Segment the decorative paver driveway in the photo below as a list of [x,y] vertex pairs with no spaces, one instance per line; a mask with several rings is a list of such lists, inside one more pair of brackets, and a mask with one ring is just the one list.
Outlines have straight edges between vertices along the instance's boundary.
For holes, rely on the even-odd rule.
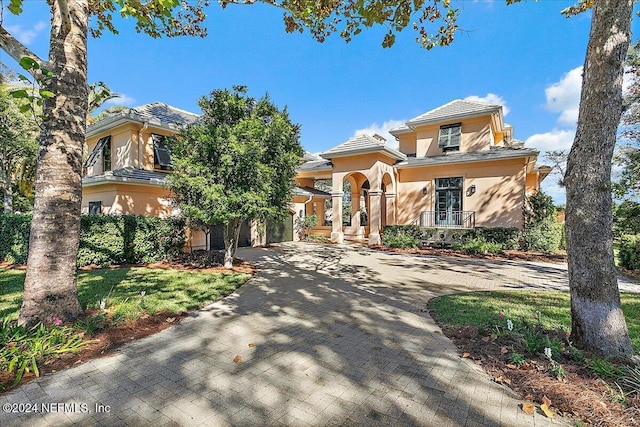
[[[436,295],[467,290],[509,288],[560,288],[566,285],[566,266],[441,257],[423,257],[372,251],[362,246],[286,244],[279,248],[241,250],[240,256],[258,265],[258,274],[231,296],[212,305],[165,331],[125,347],[115,356],[99,359],[27,384],[0,398],[4,410],[7,404],[29,404],[40,411],[30,414],[0,413],[0,425],[198,426],[311,425],[536,426],[563,423],[522,412],[510,391],[490,381],[478,367],[458,357],[454,346],[447,340],[425,310],[428,300]],[[9,409],[29,409],[15,405]]]

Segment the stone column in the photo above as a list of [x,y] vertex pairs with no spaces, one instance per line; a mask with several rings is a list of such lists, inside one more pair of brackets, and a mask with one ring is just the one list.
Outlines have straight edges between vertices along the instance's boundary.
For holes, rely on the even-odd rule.
[[369,234],[369,245],[377,245],[381,244],[380,230],[381,220],[381,197],[383,193],[381,190],[371,190],[369,193],[370,202],[369,209],[369,225],[370,229]]
[[342,228],[342,202],[343,192],[336,192],[331,194],[332,198],[332,226],[331,241],[334,243],[344,243],[344,234]]

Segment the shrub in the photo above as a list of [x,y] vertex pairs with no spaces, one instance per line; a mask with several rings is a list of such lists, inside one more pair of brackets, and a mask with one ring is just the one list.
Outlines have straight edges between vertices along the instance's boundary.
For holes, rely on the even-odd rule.
[[628,270],[633,270],[640,269],[640,235],[624,235],[620,240],[619,258],[621,267]]
[[295,227],[298,233],[301,240],[308,240],[311,229],[317,226],[318,222],[318,218],[317,215],[308,215],[301,218],[299,216],[296,220]]
[[[113,216],[105,215],[82,215],[81,220],[80,245],[78,253],[78,266],[94,265],[105,266],[126,263],[146,263],[166,259],[176,254],[183,248],[185,241],[185,225],[184,220],[172,218],[162,219],[163,218],[126,215]],[[29,234],[31,217],[27,215],[0,215],[0,259],[8,262],[25,264],[27,259]]]
[[554,252],[559,249],[562,238],[562,224],[559,224],[554,217],[547,217],[539,221],[535,222],[525,227],[523,234],[523,245],[525,250],[530,251]]
[[483,237],[475,237],[466,240],[465,242],[460,245],[460,249],[469,254],[477,254],[498,253],[502,250],[502,246],[500,244],[493,242],[489,242]]
[[16,215],[10,214],[8,215],[0,215],[0,259],[10,263],[25,264],[27,260],[31,219],[31,215]]
[[520,237],[520,229],[515,227],[477,227],[466,234],[463,238],[481,238],[488,242],[494,243],[500,245],[500,250],[514,249],[518,249]]
[[416,225],[388,225],[383,228],[382,235],[382,239],[383,245],[388,247],[405,249],[410,248],[418,248],[421,244],[422,237],[424,230]]

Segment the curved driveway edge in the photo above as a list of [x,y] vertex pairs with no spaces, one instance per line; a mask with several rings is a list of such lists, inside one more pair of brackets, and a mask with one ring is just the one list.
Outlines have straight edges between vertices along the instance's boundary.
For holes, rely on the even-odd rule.
[[[121,426],[226,426],[283,425],[390,426],[540,426],[564,424],[564,419],[549,420],[540,414],[527,415],[518,408],[519,402],[508,389],[494,383],[475,365],[458,357],[452,343],[444,336],[426,311],[427,301],[437,295],[459,291],[506,288],[566,288],[566,265],[410,255],[373,251],[358,245],[319,245],[292,243],[269,249],[253,248],[241,249],[239,256],[257,265],[258,273],[234,294],[196,313],[176,326],[125,347],[115,356],[93,360],[84,365],[38,379],[0,397],[0,403],[50,404],[46,413],[0,413],[0,425],[59,426],[82,425]],[[621,289],[633,284],[621,280]]]

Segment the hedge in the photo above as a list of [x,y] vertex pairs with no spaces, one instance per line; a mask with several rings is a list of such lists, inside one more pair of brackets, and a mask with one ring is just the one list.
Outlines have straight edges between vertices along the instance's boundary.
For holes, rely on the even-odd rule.
[[[478,228],[466,230],[460,230],[460,243],[454,243],[454,246],[464,246],[468,241],[470,245],[480,242],[489,243],[492,250],[517,249],[521,231],[517,228],[507,227],[476,227]],[[416,225],[388,225],[383,228],[382,235],[383,244],[388,247],[403,248],[417,248],[421,246],[422,240],[426,238],[428,234],[436,231],[436,228],[424,229]],[[436,244],[442,244],[440,241]]]
[[[185,246],[185,223],[183,219],[150,217],[129,215],[82,215],[81,220],[81,232],[77,263],[79,267],[90,265],[106,266],[122,264],[147,263],[166,259],[176,254]],[[29,231],[31,219],[30,215],[0,215],[0,259],[12,263],[25,264],[27,259]]]
[[619,261],[621,267],[628,270],[636,270],[640,269],[640,235],[623,235],[620,240]]
[[421,244],[422,237],[425,231],[420,227],[416,225],[388,225],[383,228],[381,238],[384,246],[394,248],[418,248]]

